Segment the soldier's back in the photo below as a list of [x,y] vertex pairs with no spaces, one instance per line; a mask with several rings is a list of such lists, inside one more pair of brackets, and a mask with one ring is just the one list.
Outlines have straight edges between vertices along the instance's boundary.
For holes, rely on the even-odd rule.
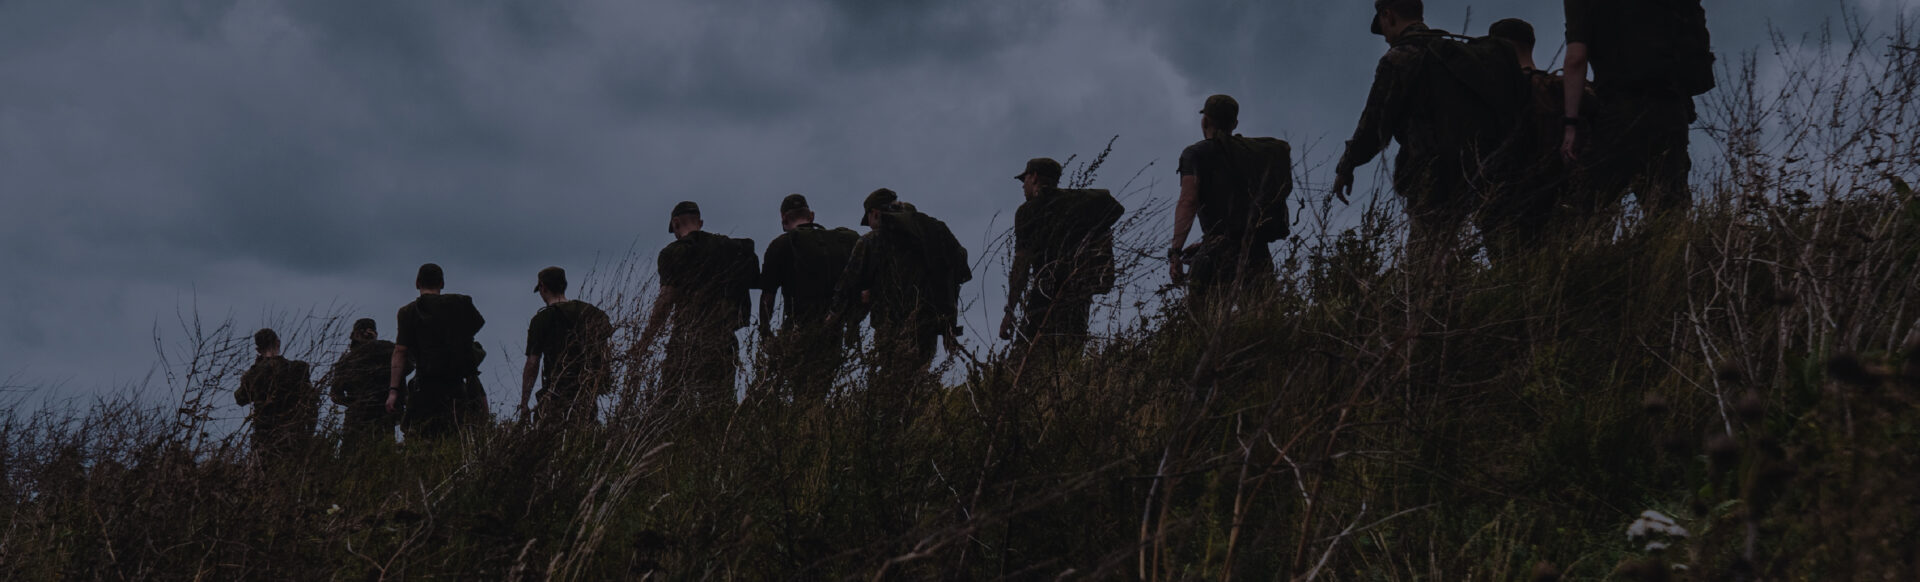
[[781,290],[787,302],[788,318],[804,317],[812,320],[824,315],[831,300],[838,277],[844,270],[860,237],[858,233],[846,228],[829,229],[811,225],[804,225],[780,236],[775,243],[789,245],[792,259],[790,277]]

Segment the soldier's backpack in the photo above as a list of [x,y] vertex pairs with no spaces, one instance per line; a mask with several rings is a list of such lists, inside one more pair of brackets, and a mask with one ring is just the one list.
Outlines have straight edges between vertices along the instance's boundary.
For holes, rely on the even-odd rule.
[[1060,195],[1067,210],[1066,215],[1071,217],[1086,229],[1080,240],[1076,241],[1081,246],[1083,263],[1076,266],[1091,269],[1090,280],[1094,294],[1104,294],[1112,290],[1117,275],[1113,250],[1113,228],[1124,214],[1124,208],[1107,189],[1060,189]]
[[1529,106],[1531,87],[1520,65],[1515,47],[1507,40],[1490,37],[1466,37],[1436,31],[1412,34],[1409,41],[1421,43],[1425,50],[1425,91],[1437,133],[1445,142],[1463,147],[1464,160],[1485,162],[1502,158],[1498,152],[1508,145]]
[[421,377],[438,378],[459,378],[476,374],[485,356],[484,348],[473,338],[485,323],[467,295],[446,293],[438,295],[422,295],[414,304],[421,323],[431,329],[431,334],[420,337],[417,345],[408,347],[413,359],[415,369]]
[[787,234],[793,248],[792,272],[797,274],[808,273],[814,276],[796,276],[794,281],[788,284],[794,287],[791,292],[796,296],[823,298],[831,296],[835,283],[845,267],[859,238],[858,233],[845,227],[830,229],[818,229],[804,228],[795,229]]
[[1250,193],[1248,231],[1256,242],[1269,243],[1284,239],[1289,234],[1290,226],[1287,202],[1294,185],[1293,181],[1290,146],[1286,141],[1270,137],[1249,137],[1235,135],[1225,140],[1228,163],[1240,190]]
[[959,287],[973,278],[967,259],[967,252],[944,222],[918,211],[904,210],[895,212],[881,213],[881,231],[887,246],[919,262],[917,288],[923,301],[933,308],[947,325],[956,323]]
[[1613,19],[1600,22],[1602,28],[1595,33],[1608,40],[1599,47],[1590,47],[1597,72],[1596,78],[1610,84],[1643,88],[1664,88],[1689,97],[1705,93],[1716,87],[1713,69],[1715,61],[1704,9],[1700,0],[1614,0],[1608,8]]

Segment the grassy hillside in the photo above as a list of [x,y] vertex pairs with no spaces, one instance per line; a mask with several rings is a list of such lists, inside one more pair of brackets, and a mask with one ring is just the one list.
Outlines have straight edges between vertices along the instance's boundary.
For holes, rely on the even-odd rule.
[[[0,418],[0,576],[9,579],[1052,579],[1662,580],[1667,579],[1920,579],[1920,230],[1920,200],[1907,184],[1920,174],[1918,67],[1904,37],[1823,53],[1841,66],[1799,64],[1836,77],[1774,94],[1755,90],[1753,64],[1733,63],[1727,86],[1704,102],[1702,122],[1724,159],[1701,160],[1702,204],[1687,217],[1655,223],[1612,217],[1560,232],[1536,252],[1496,266],[1464,257],[1448,268],[1400,262],[1392,205],[1370,209],[1355,228],[1275,246],[1284,263],[1277,291],[1232,314],[1165,301],[1113,322],[1089,354],[1053,371],[982,356],[949,361],[964,383],[916,387],[906,404],[875,397],[850,370],[839,397],[820,407],[751,399],[736,409],[700,411],[649,408],[650,362],[629,362],[604,428],[557,434],[502,421],[459,441],[354,459],[314,450],[291,470],[265,470],[250,461],[243,437],[212,430],[207,411],[228,395],[248,359],[244,331],[209,324],[171,364],[166,406],[131,397],[77,410],[10,411]],[[645,294],[630,288],[589,295],[630,321],[645,309]],[[1303,222],[1327,224],[1330,205],[1307,196]],[[1164,269],[1137,253],[1133,270]]]

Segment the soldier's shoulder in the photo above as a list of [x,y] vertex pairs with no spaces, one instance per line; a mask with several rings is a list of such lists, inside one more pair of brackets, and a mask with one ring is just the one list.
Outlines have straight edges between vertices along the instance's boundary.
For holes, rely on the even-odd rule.
[[1379,66],[1384,69],[1409,67],[1417,64],[1425,48],[1425,41],[1412,41],[1394,45],[1379,59]]

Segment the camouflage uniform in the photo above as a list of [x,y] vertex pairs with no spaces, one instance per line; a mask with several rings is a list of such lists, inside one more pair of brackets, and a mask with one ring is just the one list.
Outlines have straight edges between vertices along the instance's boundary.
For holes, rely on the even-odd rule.
[[1638,41],[1633,34],[1639,15],[1625,13],[1609,2],[1590,0],[1564,0],[1567,42],[1586,43],[1595,94],[1603,105],[1597,116],[1581,129],[1592,136],[1582,151],[1576,174],[1580,199],[1575,200],[1576,210],[1590,213],[1618,205],[1628,192],[1635,193],[1643,208],[1654,211],[1683,211],[1691,207],[1692,199],[1688,183],[1691,161],[1689,153],[1689,127],[1697,115],[1692,97],[1658,83],[1624,81],[1634,63],[1622,62],[1621,45]]
[[[1124,207],[1103,191],[1067,191],[1045,185],[1038,194],[1024,202],[1015,213],[1014,244],[1017,259],[1011,281],[1029,283],[1026,289],[1012,289],[1012,294],[1024,294],[1015,354],[1037,344],[1047,352],[1074,353],[1083,347],[1088,338],[1093,297],[1112,285],[1112,226],[1124,213]],[[1027,172],[1016,177],[1023,179],[1028,173],[1048,172],[1057,179],[1061,170],[1057,162],[1045,157],[1030,161]]]
[[319,394],[310,381],[311,366],[306,362],[291,360],[278,356],[260,356],[243,375],[234,399],[239,405],[253,407],[249,416],[253,429],[253,441],[256,452],[269,464],[279,464],[310,446],[318,416]]
[[1450,119],[1445,104],[1433,101],[1424,85],[1429,76],[1426,43],[1448,42],[1446,33],[1415,22],[1378,62],[1374,80],[1361,119],[1336,168],[1336,174],[1347,176],[1382,152],[1391,140],[1401,145],[1393,166],[1392,186],[1404,201],[1411,224],[1409,247],[1436,250],[1435,245],[1451,245],[1450,241],[1471,211],[1475,195],[1467,178],[1475,161],[1445,120]]
[[578,300],[570,300],[547,305],[537,312],[529,323],[526,356],[540,356],[542,389],[537,393],[535,417],[544,423],[560,421],[589,424],[596,422],[598,412],[597,401],[610,381],[608,367],[613,327],[607,315],[594,305]]
[[408,438],[432,439],[446,435],[467,424],[484,420],[486,409],[485,392],[479,381],[480,354],[473,339],[486,322],[468,296],[457,294],[423,294],[398,311],[395,345],[406,348],[415,374],[404,390],[406,409],[402,418],[402,427]]
[[383,340],[354,340],[347,351],[333,366],[329,374],[331,381],[330,398],[336,404],[345,407],[343,423],[343,449],[351,451],[371,446],[394,444],[395,417],[384,408],[390,377],[390,365],[394,344]]
[[702,231],[695,231],[660,250],[656,265],[661,286],[674,288],[669,334],[661,367],[663,396],[673,400],[689,396],[700,406],[736,403],[734,380],[737,371],[739,346],[735,331],[746,324],[747,306],[729,294],[754,284],[751,280],[743,282],[727,268],[738,249],[735,239]]
[[846,314],[858,310],[863,292],[868,293],[877,360],[874,364],[875,382],[882,385],[904,385],[929,367],[941,336],[953,333],[957,323],[959,286],[973,277],[965,259],[966,254],[943,223],[918,212],[900,209],[891,190],[882,189],[869,196],[866,208],[893,208],[882,216],[881,223],[857,242],[836,290],[835,313]]
[[[830,228],[807,222],[775,238],[767,247],[761,272],[762,294],[778,293],[785,304],[780,336],[766,340],[773,378],[777,387],[797,399],[821,399],[829,393],[839,369],[844,364],[848,322],[837,321],[831,326],[825,324],[832,307],[834,287],[861,235],[848,228]],[[793,195],[783,200],[782,213],[808,208],[805,198]]]

